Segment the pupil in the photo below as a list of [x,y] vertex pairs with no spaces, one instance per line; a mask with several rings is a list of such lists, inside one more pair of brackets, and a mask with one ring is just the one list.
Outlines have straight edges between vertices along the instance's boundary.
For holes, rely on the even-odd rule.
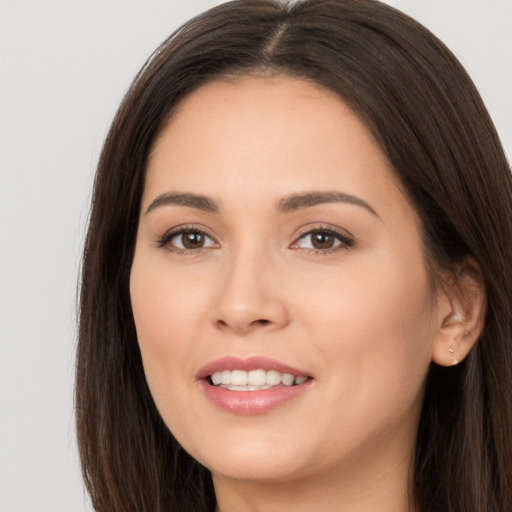
[[200,233],[196,232],[187,232],[183,234],[183,245],[185,248],[192,249],[197,248],[202,246],[204,242],[204,235]]
[[331,235],[321,231],[313,232],[312,240],[313,246],[318,249],[325,249],[332,248],[334,243],[334,237]]

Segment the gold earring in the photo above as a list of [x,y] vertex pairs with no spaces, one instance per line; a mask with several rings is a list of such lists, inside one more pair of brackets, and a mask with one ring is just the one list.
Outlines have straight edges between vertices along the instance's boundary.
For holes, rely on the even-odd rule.
[[449,351],[451,355],[451,359],[452,361],[451,366],[454,366],[458,364],[459,362],[455,356],[454,355],[454,348],[450,346]]

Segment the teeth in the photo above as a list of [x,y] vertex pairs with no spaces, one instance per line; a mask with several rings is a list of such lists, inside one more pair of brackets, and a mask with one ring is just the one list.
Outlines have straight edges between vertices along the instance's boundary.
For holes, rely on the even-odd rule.
[[295,379],[293,375],[289,374],[285,373],[287,374],[283,374],[281,378],[281,382],[286,386],[290,386],[294,383],[294,379]]
[[239,370],[235,370],[231,372],[231,380],[230,384],[232,385],[241,386],[245,386],[248,384],[247,379],[248,375],[247,372]]
[[252,386],[246,385],[248,386],[227,385],[222,385],[219,387],[233,391],[253,391],[267,389],[271,388],[272,386],[265,385],[259,386]]
[[263,370],[253,370],[249,372],[248,371],[248,375],[247,380],[249,385],[259,386],[267,384],[266,379],[266,372]]
[[266,373],[266,383],[269,385],[275,386],[280,384],[282,375],[281,373],[274,370],[271,370]]
[[211,381],[216,386],[220,386],[226,389],[237,391],[249,391],[265,389],[282,384],[286,386],[298,385],[303,383],[307,380],[306,376],[295,377],[294,375],[287,373],[281,373],[275,370],[267,371],[260,369],[247,372],[242,370],[227,370],[216,372],[211,375]]

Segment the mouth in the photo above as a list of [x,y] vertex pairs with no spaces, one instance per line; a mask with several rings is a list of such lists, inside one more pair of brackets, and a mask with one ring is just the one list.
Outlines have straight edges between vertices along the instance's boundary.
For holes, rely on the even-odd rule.
[[290,401],[311,387],[313,377],[302,371],[283,364],[277,361],[262,357],[253,357],[246,359],[227,357],[213,362],[202,368],[196,376],[206,397],[215,405],[231,413],[246,415],[251,414],[260,414],[266,412]]
[[300,385],[308,380],[308,376],[300,375],[295,375],[291,373],[283,373],[276,370],[270,370],[258,369],[248,371],[238,369],[234,370],[227,370],[217,371],[207,377],[210,385],[225,389],[232,391],[256,391],[269,389],[283,386],[287,387]]

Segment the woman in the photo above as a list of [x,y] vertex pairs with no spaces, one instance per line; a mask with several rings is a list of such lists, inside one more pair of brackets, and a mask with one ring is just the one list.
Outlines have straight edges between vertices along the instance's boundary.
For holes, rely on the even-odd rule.
[[161,46],[136,77],[115,118],[100,158],[83,266],[76,392],[78,436],[84,474],[96,511],[303,510],[512,511],[511,287],[512,177],[497,136],[476,89],[454,57],[433,35],[403,14],[371,0],[310,0],[285,6],[273,1],[243,0],[222,5],[188,22]]

